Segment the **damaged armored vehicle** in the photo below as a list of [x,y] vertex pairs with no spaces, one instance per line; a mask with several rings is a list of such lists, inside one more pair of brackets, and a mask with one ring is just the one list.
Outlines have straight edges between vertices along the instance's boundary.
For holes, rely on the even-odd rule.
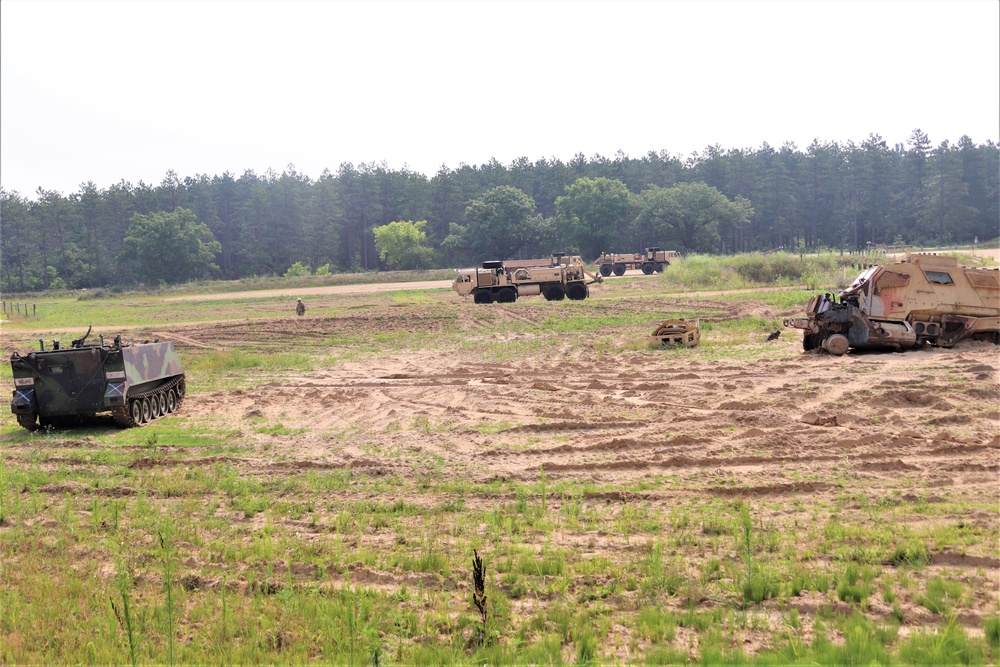
[[956,258],[931,254],[909,254],[895,263],[874,266],[862,271],[838,297],[827,294],[814,296],[806,307],[806,317],[784,320],[784,325],[804,330],[803,346],[806,351],[820,348],[839,356],[851,349],[880,349],[902,350],[927,344],[948,348],[965,339],[987,340],[1000,345],[1000,270],[960,267]]

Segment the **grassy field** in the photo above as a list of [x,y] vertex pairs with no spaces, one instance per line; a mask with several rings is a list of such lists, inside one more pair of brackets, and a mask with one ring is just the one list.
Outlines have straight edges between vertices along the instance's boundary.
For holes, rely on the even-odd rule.
[[[755,431],[769,431],[768,420],[816,398],[816,386],[833,387],[875,370],[882,356],[787,377],[784,389],[769,378],[801,363],[797,340],[767,345],[762,336],[803,305],[814,289],[832,291],[847,273],[847,262],[754,257],[729,262],[690,257],[658,277],[609,279],[585,302],[522,300],[508,307],[472,305],[447,290],[332,295],[311,300],[308,319],[288,318],[287,299],[164,300],[175,293],[40,298],[38,318],[4,324],[3,352],[33,350],[38,329],[66,341],[94,323],[95,333],[176,336],[191,390],[180,413],[141,428],[121,429],[99,419],[82,427],[27,433],[6,413],[0,420],[0,662],[7,664],[329,663],[334,664],[995,664],[1000,653],[1000,498],[968,490],[998,470],[997,380],[919,356],[891,355],[892,372],[932,378],[938,391],[963,391],[969,404],[952,417],[902,412],[894,418],[863,411],[856,442],[877,448],[906,430],[949,431],[947,443],[985,457],[949,473],[950,486],[918,465],[924,449],[879,476],[883,459],[865,452],[866,469],[831,447],[801,465],[800,424],[774,435],[786,452],[778,457]],[[633,370],[648,365],[671,378],[700,374],[713,406],[728,399],[754,403],[771,410],[756,422],[738,407],[716,423],[661,410],[650,384],[633,382]],[[629,423],[654,434],[658,453],[683,450],[690,461],[611,478],[599,472],[619,465]],[[653,350],[644,335],[666,317],[701,318],[704,338],[696,349]],[[459,419],[460,402],[442,407],[429,393],[471,377],[455,396],[484,385],[512,402]],[[593,387],[605,371],[612,387],[582,408],[557,402],[559,380]],[[744,289],[785,284],[787,291],[685,299],[687,289]],[[417,381],[416,387],[383,410],[374,399],[383,387]],[[676,383],[665,398],[699,416],[699,398]],[[508,394],[531,390],[541,418],[532,423]],[[613,417],[624,429],[599,448],[590,432]],[[488,474],[509,458],[529,461],[527,471]],[[893,389],[872,382],[863,398],[894,400]],[[513,388],[517,375],[537,372],[537,379]],[[576,475],[580,452],[595,466]],[[712,376],[751,377],[740,386]],[[272,393],[285,403],[268,408]],[[10,387],[8,364],[0,377]]]

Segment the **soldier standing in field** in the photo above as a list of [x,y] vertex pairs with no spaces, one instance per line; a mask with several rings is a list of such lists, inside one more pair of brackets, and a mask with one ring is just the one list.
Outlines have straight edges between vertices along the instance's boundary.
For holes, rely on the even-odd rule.
[[301,298],[298,298],[296,306],[296,312],[297,316],[304,316],[306,308]]

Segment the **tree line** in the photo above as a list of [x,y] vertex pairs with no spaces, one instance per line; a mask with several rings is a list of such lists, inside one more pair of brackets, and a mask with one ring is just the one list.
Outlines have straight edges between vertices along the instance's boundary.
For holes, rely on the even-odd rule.
[[282,172],[179,176],[170,170],[159,185],[121,182],[103,190],[89,181],[69,196],[39,187],[33,199],[0,188],[0,289],[7,292],[170,283],[206,278],[234,279],[299,271],[339,272],[466,265],[488,259],[545,255],[554,250],[581,253],[588,261],[602,252],[631,252],[653,244],[683,252],[734,253],[775,249],[863,248],[870,244],[950,244],[997,238],[1000,221],[1000,152],[993,140],[977,145],[968,137],[934,146],[927,135],[916,129],[905,144],[890,146],[876,134],[857,144],[815,141],[803,151],[790,142],[778,148],[727,149],[714,145],[687,158],[656,151],[637,158],[576,155],[572,160],[520,158],[507,166],[494,160],[479,166],[442,167],[432,176],[379,164],[345,164],[312,180],[290,165]]

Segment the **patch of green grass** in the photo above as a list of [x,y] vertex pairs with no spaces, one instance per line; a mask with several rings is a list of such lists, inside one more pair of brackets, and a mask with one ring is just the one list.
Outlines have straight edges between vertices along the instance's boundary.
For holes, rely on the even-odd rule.
[[279,435],[285,436],[300,435],[309,431],[308,429],[300,427],[301,428],[290,428],[278,423],[259,427],[254,429],[254,432],[261,434],[278,436]]
[[475,430],[485,435],[494,435],[510,429],[514,427],[514,425],[505,421],[501,421],[497,422],[480,424],[474,427]]
[[842,601],[857,603],[861,603],[867,600],[871,593],[870,580],[870,571],[865,570],[864,575],[854,563],[848,563],[844,573],[839,579],[837,587],[838,598]]
[[964,588],[960,582],[946,579],[939,576],[927,579],[924,593],[916,598],[916,603],[926,608],[933,613],[942,614],[953,608],[962,598]]
[[995,650],[1000,649],[1000,616],[988,616],[983,619],[983,630],[990,647]]
[[676,635],[677,622],[672,613],[659,607],[646,606],[640,609],[636,619],[636,626],[639,636],[654,643],[673,642]]
[[913,634],[901,643],[899,650],[900,657],[906,664],[931,666],[948,665],[968,665],[983,664],[984,652],[982,642],[970,640],[962,626],[956,622],[950,621],[942,628],[937,629],[933,632],[920,631]]

